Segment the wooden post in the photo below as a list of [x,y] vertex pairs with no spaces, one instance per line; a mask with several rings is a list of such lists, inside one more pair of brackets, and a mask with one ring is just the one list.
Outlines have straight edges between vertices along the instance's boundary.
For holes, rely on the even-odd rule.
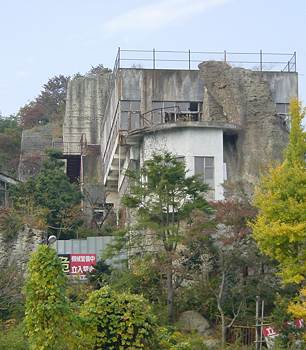
[[255,344],[256,350],[259,350],[259,339],[258,334],[259,322],[258,318],[259,312],[259,296],[256,296],[256,307],[255,324],[256,328],[255,337]]
[[262,338],[262,334],[264,319],[264,300],[262,300],[261,303],[261,318],[260,333],[260,345],[259,349],[262,350],[263,339]]

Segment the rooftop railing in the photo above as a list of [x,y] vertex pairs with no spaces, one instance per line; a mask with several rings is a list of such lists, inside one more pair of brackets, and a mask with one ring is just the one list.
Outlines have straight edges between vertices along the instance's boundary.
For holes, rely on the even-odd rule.
[[296,52],[292,53],[279,53],[263,52],[263,50],[256,52],[250,52],[214,51],[180,51],[158,50],[154,49],[150,50],[134,50],[118,48],[118,52],[116,57],[113,74],[116,75],[117,69],[122,68],[159,69],[180,69],[191,70],[198,69],[198,64],[204,61],[214,60],[226,62],[233,66],[246,68],[258,71],[277,71],[296,72]]

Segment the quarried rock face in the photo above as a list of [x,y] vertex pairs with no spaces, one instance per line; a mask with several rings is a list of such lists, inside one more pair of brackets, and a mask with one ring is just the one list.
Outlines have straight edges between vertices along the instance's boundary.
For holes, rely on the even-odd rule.
[[32,229],[25,225],[22,230],[21,229],[15,237],[8,240],[4,236],[0,231],[0,265],[9,265],[12,263],[16,264],[16,265],[20,271],[25,272],[30,255],[43,240],[44,234],[42,231],[36,229]]
[[288,130],[284,122],[276,112],[276,106],[269,83],[261,72],[240,68],[234,68],[223,62],[210,61],[201,63],[199,67],[201,77],[204,82],[203,113],[204,120],[237,124],[240,128],[240,132],[235,135],[224,134],[224,159],[226,163],[229,182],[240,184],[241,189],[247,194],[251,194],[262,170],[273,161],[280,161],[288,141]]

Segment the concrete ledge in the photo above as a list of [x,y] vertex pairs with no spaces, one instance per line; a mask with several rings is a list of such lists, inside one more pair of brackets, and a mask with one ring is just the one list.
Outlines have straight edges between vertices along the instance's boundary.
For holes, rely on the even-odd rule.
[[236,124],[219,122],[203,121],[198,122],[194,121],[179,121],[175,123],[165,123],[161,124],[151,127],[146,127],[128,132],[126,141],[132,142],[136,139],[141,138],[145,134],[161,131],[165,131],[183,128],[190,128],[221,129],[227,134],[235,134],[242,130],[240,126]]

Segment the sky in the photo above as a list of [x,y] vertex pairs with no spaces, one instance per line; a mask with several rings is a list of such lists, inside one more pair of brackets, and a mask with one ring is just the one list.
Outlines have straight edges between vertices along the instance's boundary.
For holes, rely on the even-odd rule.
[[100,64],[112,68],[118,48],[149,50],[153,48],[164,50],[221,51],[257,52],[261,49],[265,52],[297,52],[297,69],[299,73],[299,97],[306,106],[306,1],[302,0],[137,0],[119,0],[115,1],[93,0],[0,0],[0,110],[3,115],[15,114],[19,108],[37,96],[42,86],[50,78],[58,74],[72,75],[78,72],[85,73],[93,66]]

